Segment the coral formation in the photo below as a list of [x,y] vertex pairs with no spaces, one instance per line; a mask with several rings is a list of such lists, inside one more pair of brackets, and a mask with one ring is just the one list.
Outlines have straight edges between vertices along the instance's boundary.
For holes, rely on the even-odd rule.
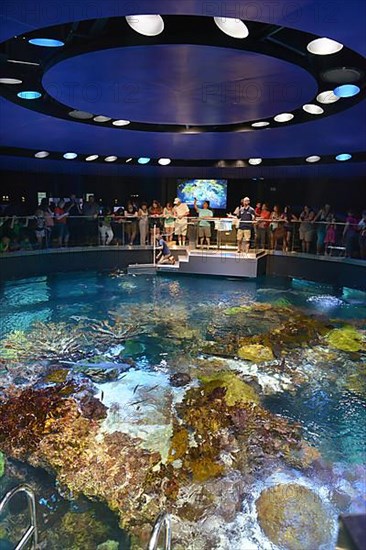
[[268,538],[275,544],[287,550],[299,550],[320,548],[324,545],[329,545],[332,539],[333,521],[329,518],[329,513],[319,496],[305,486],[291,483],[274,486],[264,490],[256,502],[259,523]]
[[274,360],[274,356],[271,348],[264,346],[260,344],[247,344],[247,345],[240,347],[238,351],[238,355],[241,359],[245,359],[256,363],[270,361]]
[[353,327],[348,325],[347,325],[342,328],[332,330],[327,334],[326,339],[330,346],[337,349],[347,352],[357,352],[361,350],[366,350],[366,342],[362,334]]

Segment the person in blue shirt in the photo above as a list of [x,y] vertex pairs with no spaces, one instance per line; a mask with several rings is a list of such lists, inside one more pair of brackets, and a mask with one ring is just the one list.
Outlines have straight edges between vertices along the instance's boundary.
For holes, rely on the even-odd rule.
[[198,214],[200,220],[198,224],[198,237],[199,245],[203,247],[204,240],[206,240],[206,245],[208,250],[210,245],[211,231],[211,225],[208,219],[213,217],[213,212],[210,208],[210,204],[208,200],[204,201],[201,209],[197,205],[197,200],[195,197],[194,202],[194,208]]
[[244,197],[242,201],[240,206],[235,209],[234,215],[236,215],[239,221],[239,224],[237,232],[237,244],[238,248],[237,251],[238,253],[243,252],[247,254],[249,252],[251,236],[252,226],[253,228],[253,222],[255,219],[255,211],[250,205],[250,201],[249,197]]
[[171,252],[171,251],[167,243],[161,235],[158,240],[158,247],[157,247],[159,251],[156,257],[156,261],[159,265],[160,264],[166,263],[175,265],[175,259]]

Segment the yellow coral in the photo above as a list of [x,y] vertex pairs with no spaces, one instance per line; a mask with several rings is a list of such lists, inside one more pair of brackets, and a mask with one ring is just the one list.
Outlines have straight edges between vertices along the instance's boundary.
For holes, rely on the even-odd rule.
[[224,398],[225,401],[228,406],[233,406],[236,404],[241,404],[251,402],[259,403],[259,398],[255,391],[251,386],[244,382],[233,372],[221,372],[210,376],[203,376],[199,378],[204,384],[205,391],[212,391],[216,388],[225,388],[226,392]]
[[240,347],[238,351],[238,355],[240,358],[255,362],[259,362],[270,361],[274,359],[273,353],[270,347],[259,344],[247,344],[247,345]]
[[346,325],[342,328],[338,329],[334,329],[327,334],[326,338],[330,346],[337,349],[348,352],[357,352],[366,349],[365,342],[364,344],[362,334],[357,331],[354,327]]

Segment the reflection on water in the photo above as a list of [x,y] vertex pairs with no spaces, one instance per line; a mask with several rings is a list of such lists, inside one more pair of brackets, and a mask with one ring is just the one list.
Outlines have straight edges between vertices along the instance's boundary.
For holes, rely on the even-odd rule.
[[[154,519],[163,507],[173,513],[173,546],[179,550],[237,550],[246,549],[329,550],[335,546],[337,514],[364,512],[365,477],[366,395],[365,369],[366,349],[366,294],[349,289],[337,290],[305,281],[264,278],[253,281],[193,277],[129,276],[120,272],[110,275],[93,272],[88,274],[63,274],[5,283],[0,289],[1,324],[0,373],[0,448],[8,455],[0,493],[27,479],[36,489],[41,519],[43,547],[58,550],[62,548],[113,550],[129,548],[128,534],[132,537],[132,549],[145,548]],[[4,549],[18,537],[21,525],[9,509],[0,528],[0,547]],[[301,519],[313,525],[312,532],[302,527]],[[266,504],[275,498],[275,507]]]

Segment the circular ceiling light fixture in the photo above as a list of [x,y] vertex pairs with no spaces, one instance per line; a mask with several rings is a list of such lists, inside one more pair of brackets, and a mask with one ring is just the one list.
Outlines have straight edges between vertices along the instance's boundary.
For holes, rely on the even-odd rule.
[[356,68],[342,67],[337,68],[329,69],[321,73],[322,79],[328,82],[339,84],[343,84],[355,82],[359,81],[364,76],[364,72]]
[[97,115],[99,116],[96,116],[92,119],[96,122],[101,123],[107,122],[111,120],[111,117],[104,116],[102,115]]
[[33,38],[28,41],[29,43],[37,46],[48,47],[60,47],[64,46],[64,42],[60,41],[60,40],[44,38]]
[[360,88],[358,86],[351,84],[344,84],[334,89],[334,95],[340,98],[345,98],[352,97],[356,95],[360,92]]
[[114,162],[116,161],[118,157],[116,156],[112,156],[114,155],[105,157],[104,161],[107,162]]
[[77,156],[77,154],[72,152],[68,152],[64,154],[63,157],[68,160],[72,160],[76,158]]
[[22,80],[13,78],[0,78],[0,84],[4,84],[13,85],[21,84],[22,82]]
[[19,92],[17,95],[19,98],[28,100],[32,100],[40,98],[42,94],[40,92],[34,91],[21,91],[23,92]]
[[230,18],[222,17],[214,17],[214,20],[219,29],[227,35],[234,38],[243,39],[249,35],[249,31],[247,27],[243,21],[239,19]]
[[113,125],[118,127],[122,126],[126,126],[130,124],[130,122],[129,120],[125,120],[119,119],[121,120],[116,120],[112,122]]
[[252,127],[259,128],[268,126],[270,123],[266,121],[259,121],[261,122],[256,122],[251,125]]
[[320,161],[321,157],[316,155],[311,155],[313,156],[310,156],[306,158],[306,162],[311,163],[315,163],[319,161]]
[[145,157],[141,157],[138,159],[138,163],[144,165],[144,164],[148,164],[150,162],[150,158]]
[[134,15],[126,16],[126,20],[129,26],[134,30],[140,34],[147,36],[156,36],[160,34],[164,29],[164,22],[161,16],[156,14],[152,15]]
[[158,161],[159,164],[163,166],[169,165],[171,163],[171,159],[167,158],[160,158]]
[[46,151],[40,151],[38,152],[34,155],[36,159],[37,158],[41,158],[39,159],[46,158],[48,156],[49,156],[50,153]]
[[279,123],[287,122],[293,119],[294,117],[294,115],[290,113],[282,113],[275,116],[274,119],[277,122],[281,122]]
[[262,158],[251,158],[248,160],[249,164],[254,165],[258,165],[262,163]]
[[306,104],[302,107],[305,112],[306,112],[313,115],[320,115],[324,113],[324,109],[321,107],[317,105],[313,104]]
[[83,120],[87,120],[93,118],[94,115],[88,112],[83,111],[79,110],[73,110],[68,113],[70,117],[77,119]]
[[352,155],[347,153],[343,153],[345,154],[340,154],[335,157],[337,161],[346,161],[351,159],[352,157]]
[[85,158],[85,161],[90,162],[91,162],[97,159],[98,157],[99,159],[99,155],[95,154],[93,155],[91,155]]
[[319,103],[326,104],[330,104],[334,103],[340,99],[341,98],[337,96],[332,92],[334,91],[324,91],[317,95],[316,99]]
[[307,50],[311,53],[315,55],[328,55],[333,54],[338,52],[343,49],[343,44],[331,39],[324,37],[313,40],[307,44]]

